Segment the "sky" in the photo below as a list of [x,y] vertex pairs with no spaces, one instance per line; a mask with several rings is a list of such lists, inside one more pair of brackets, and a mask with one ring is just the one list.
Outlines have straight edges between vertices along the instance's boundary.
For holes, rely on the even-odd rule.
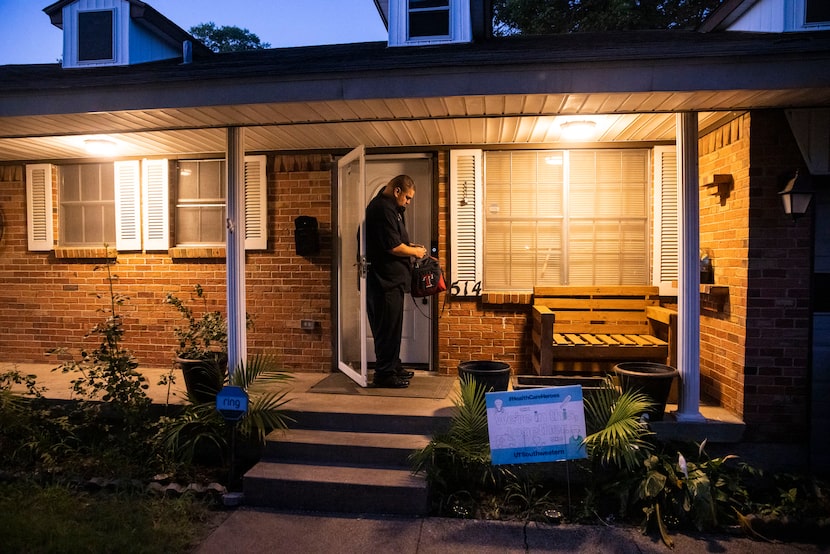
[[[281,47],[331,44],[386,40],[387,34],[373,0],[144,0],[151,6],[186,31],[192,26],[212,21],[218,26],[235,26],[247,29],[275,48]],[[0,65],[19,64],[54,63],[62,57],[62,31],[50,23],[50,19],[42,10],[57,0],[0,0]]]

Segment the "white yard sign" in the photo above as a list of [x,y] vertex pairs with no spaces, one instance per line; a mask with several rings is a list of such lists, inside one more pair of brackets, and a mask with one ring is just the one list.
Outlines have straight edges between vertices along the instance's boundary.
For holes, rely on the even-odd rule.
[[492,461],[493,465],[544,462],[587,457],[582,442],[586,434],[582,389],[580,385],[489,393],[485,395]]

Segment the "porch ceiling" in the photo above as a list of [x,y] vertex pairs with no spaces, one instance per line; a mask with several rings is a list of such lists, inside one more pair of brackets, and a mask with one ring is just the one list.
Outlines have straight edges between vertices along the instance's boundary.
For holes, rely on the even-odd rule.
[[815,91],[789,91],[734,91],[674,93],[541,95],[501,95],[431,98],[378,99],[256,104],[225,106],[6,117],[0,117],[0,161],[27,161],[89,158],[84,146],[85,139],[106,137],[116,143],[118,157],[182,156],[225,152],[226,126],[246,126],[245,151],[350,149],[359,143],[371,148],[409,148],[461,145],[503,144],[517,146],[567,144],[561,135],[561,122],[577,119],[591,119],[597,124],[591,142],[673,142],[675,138],[674,111],[690,106],[707,110],[698,112],[701,130],[730,115],[734,110],[717,112],[727,106],[772,107],[797,104],[798,95],[815,99]]

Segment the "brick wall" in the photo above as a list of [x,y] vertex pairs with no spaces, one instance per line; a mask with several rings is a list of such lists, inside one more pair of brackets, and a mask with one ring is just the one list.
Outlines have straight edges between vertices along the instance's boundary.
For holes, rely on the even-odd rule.
[[752,183],[750,221],[750,240],[748,280],[745,398],[745,419],[749,426],[749,439],[777,439],[787,441],[800,441],[806,439],[809,402],[809,362],[811,251],[811,222],[809,215],[795,223],[784,215],[778,191],[784,188],[787,176],[795,169],[808,172],[783,112],[752,112],[752,141],[750,167]]
[[[331,263],[331,185],[330,160],[329,156],[268,157],[269,250],[247,253],[246,292],[249,312],[255,325],[248,335],[250,353],[274,353],[286,369],[301,371],[329,371],[332,365],[330,303]],[[105,272],[97,270],[102,260],[56,259],[54,254],[27,251],[24,172],[22,166],[0,166],[0,205],[6,220],[5,235],[0,243],[0,319],[0,362],[52,362],[44,353],[51,348],[91,346],[97,341],[84,340],[83,335],[104,317],[98,311],[109,297]],[[194,284],[201,284],[207,293],[208,309],[225,309],[225,259],[173,259],[166,253],[120,253],[113,272],[119,277],[115,290],[130,297],[120,310],[125,321],[124,345],[133,351],[142,367],[167,367],[173,358],[175,345],[173,329],[180,322],[177,314],[162,301],[168,291],[187,298]],[[294,254],[294,219],[301,214],[317,217],[320,226],[321,252],[316,256],[306,258]],[[300,329],[300,319],[314,319],[319,323],[313,332]]]
[[743,417],[747,425],[746,440],[802,441],[807,429],[809,338],[810,220],[804,219],[795,224],[784,216],[778,192],[784,187],[783,174],[803,166],[803,161],[783,113],[775,111],[757,111],[742,116],[702,137],[700,141],[700,172],[702,184],[710,182],[712,174],[731,174],[734,180],[734,188],[723,202],[701,186],[701,247],[710,249],[714,259],[715,283],[729,286],[729,297],[722,309],[713,299],[704,297],[701,304],[701,393]]
[[[747,263],[749,247],[750,173],[749,162],[750,128],[751,119],[748,113],[701,137],[699,142],[700,208],[700,247],[709,251],[713,260],[715,284],[729,286],[729,296],[722,305],[714,298],[701,295],[700,351],[701,395],[739,415],[744,413],[744,389],[745,333],[747,298]],[[716,174],[733,176],[733,188],[725,199],[715,194],[716,188],[707,186]]]

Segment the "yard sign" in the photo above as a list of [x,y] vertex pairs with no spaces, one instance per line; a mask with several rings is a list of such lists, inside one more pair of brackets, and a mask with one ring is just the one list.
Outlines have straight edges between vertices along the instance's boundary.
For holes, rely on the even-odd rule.
[[485,397],[492,462],[494,465],[545,462],[587,457],[582,442],[586,434],[582,389],[579,385],[487,393]]

